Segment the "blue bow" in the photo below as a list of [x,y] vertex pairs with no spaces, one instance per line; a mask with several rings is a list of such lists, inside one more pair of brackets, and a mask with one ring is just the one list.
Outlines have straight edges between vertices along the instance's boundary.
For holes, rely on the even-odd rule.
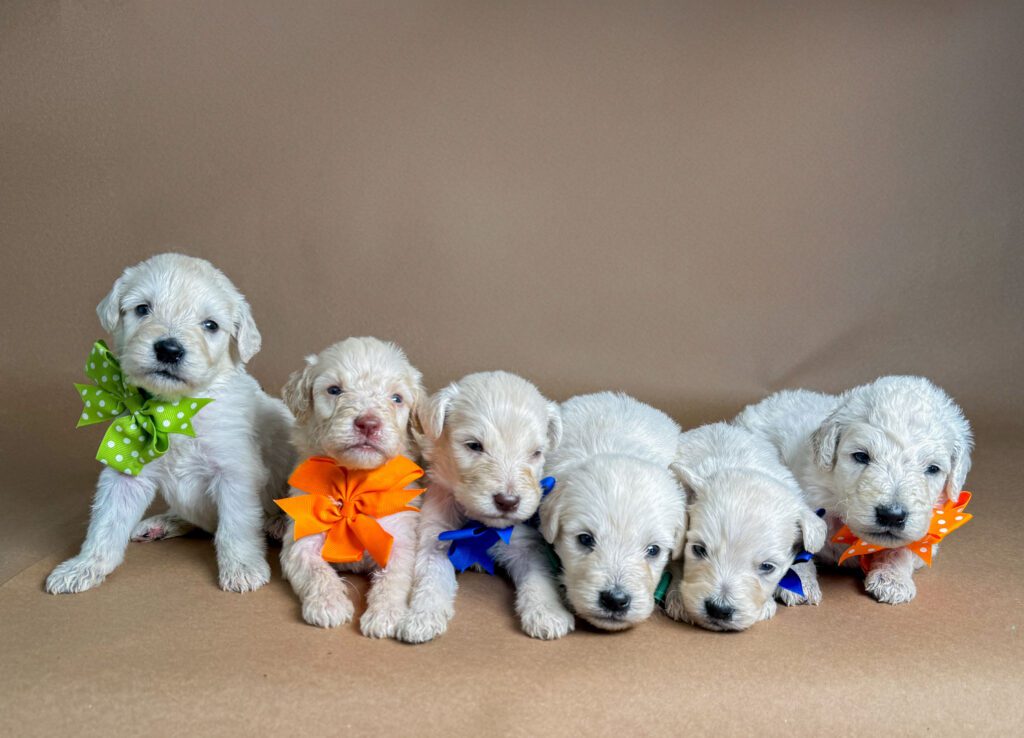
[[[802,597],[806,596],[800,578],[795,569],[789,568],[778,583],[778,587],[794,593]],[[809,551],[803,550],[794,557],[794,564],[806,562],[811,560],[814,556]]]
[[[474,565],[478,565],[488,573],[493,575],[495,562],[489,551],[497,542],[510,543],[514,527],[494,528],[486,526],[476,521],[470,520],[464,528],[441,532],[437,538],[442,541],[452,541],[447,556],[457,572],[462,572]],[[546,477],[540,481],[543,496],[548,494],[554,486],[556,480],[552,477]]]

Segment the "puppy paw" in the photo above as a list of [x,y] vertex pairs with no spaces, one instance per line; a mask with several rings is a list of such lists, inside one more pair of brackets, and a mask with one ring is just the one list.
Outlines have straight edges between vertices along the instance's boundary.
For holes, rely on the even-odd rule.
[[150,542],[183,535],[193,527],[177,516],[169,514],[163,514],[151,517],[140,522],[134,529],[131,535],[132,542]]
[[45,585],[46,591],[52,594],[62,594],[83,592],[104,582],[107,571],[94,560],[79,556],[65,561],[56,567],[47,578]]
[[777,612],[777,603],[772,599],[768,599],[762,609],[758,616],[758,621],[764,621],[769,620],[775,616]]
[[268,583],[270,578],[270,566],[263,558],[250,562],[222,561],[219,566],[219,583],[221,588],[227,591],[238,592],[246,592],[258,589]]
[[354,607],[351,601],[344,592],[339,591],[334,593],[314,596],[306,599],[302,604],[302,616],[305,623],[324,628],[334,628],[350,622],[354,614]]
[[399,627],[397,637],[401,640],[408,643],[424,643],[444,634],[452,615],[443,611],[410,611],[406,613]]
[[673,587],[666,593],[664,606],[664,610],[667,615],[674,620],[681,622],[690,622],[685,611],[682,595],[679,587]]
[[802,582],[804,591],[803,597],[789,590],[778,588],[776,591],[776,598],[784,605],[788,607],[810,604],[815,606],[820,604],[822,599],[822,593],[817,578],[809,581],[806,580]]
[[523,612],[521,616],[521,626],[523,631],[531,637],[543,640],[551,640],[561,638],[574,630],[576,618],[561,605],[553,605],[545,607],[536,607]]
[[865,590],[879,602],[896,605],[910,602],[916,596],[916,586],[912,578],[895,573],[888,569],[876,569],[869,572],[865,579]]
[[360,620],[360,630],[365,637],[381,639],[397,637],[406,611],[401,609],[371,608],[366,609]]

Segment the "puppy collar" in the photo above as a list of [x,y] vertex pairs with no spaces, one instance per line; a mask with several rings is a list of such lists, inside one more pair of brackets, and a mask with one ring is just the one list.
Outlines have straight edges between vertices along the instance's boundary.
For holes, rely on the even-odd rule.
[[163,455],[169,449],[169,434],[174,433],[195,437],[191,419],[213,399],[186,397],[170,402],[151,396],[143,389],[126,383],[119,362],[103,340],[95,341],[84,369],[86,374],[96,385],[75,384],[84,406],[76,427],[111,421],[96,455],[97,460],[127,475],[138,475],[146,464]]
[[672,575],[666,568],[661,577],[654,593],[654,599],[656,604],[661,607],[664,607],[667,594],[672,582]]
[[[963,490],[956,501],[948,501],[942,506],[934,509],[928,531],[924,537],[907,545],[894,547],[908,549],[918,556],[930,567],[932,562],[933,546],[941,541],[945,536],[968,522],[973,516],[963,511],[971,499],[971,493]],[[839,559],[841,565],[848,557],[867,556],[890,547],[865,542],[853,534],[849,527],[844,525],[831,540],[836,543],[842,543],[848,546]],[[868,559],[862,559],[862,566],[866,565]]]
[[407,504],[424,491],[420,489],[405,489],[410,484],[424,475],[423,470],[408,458],[398,456],[376,469],[349,469],[326,457],[313,457],[301,463],[289,478],[290,486],[308,494],[275,500],[276,504],[295,521],[294,540],[320,533],[327,533],[321,552],[322,557],[328,562],[345,563],[360,561],[367,552],[381,568],[387,566],[394,538],[377,523],[378,518],[404,511],[419,511]]

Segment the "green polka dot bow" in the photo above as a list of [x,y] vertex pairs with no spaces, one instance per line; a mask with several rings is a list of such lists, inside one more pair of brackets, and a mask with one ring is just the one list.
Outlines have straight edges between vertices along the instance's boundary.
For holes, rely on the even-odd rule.
[[128,475],[138,475],[145,465],[168,451],[170,432],[195,437],[191,419],[213,399],[183,397],[172,402],[153,397],[140,388],[125,383],[119,362],[101,339],[95,343],[85,366],[85,374],[97,384],[75,384],[84,405],[77,427],[111,421],[96,456],[98,461]]

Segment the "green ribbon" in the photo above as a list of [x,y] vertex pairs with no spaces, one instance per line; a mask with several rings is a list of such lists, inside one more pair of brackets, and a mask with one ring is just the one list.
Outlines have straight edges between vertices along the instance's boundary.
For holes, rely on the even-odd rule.
[[195,437],[191,418],[213,399],[184,397],[174,401],[167,401],[151,396],[142,389],[125,383],[119,361],[101,339],[95,343],[85,366],[85,374],[97,384],[74,384],[83,402],[83,409],[76,427],[111,421],[96,455],[98,461],[128,475],[138,475],[144,466],[165,453],[169,447],[169,433],[175,433]]

